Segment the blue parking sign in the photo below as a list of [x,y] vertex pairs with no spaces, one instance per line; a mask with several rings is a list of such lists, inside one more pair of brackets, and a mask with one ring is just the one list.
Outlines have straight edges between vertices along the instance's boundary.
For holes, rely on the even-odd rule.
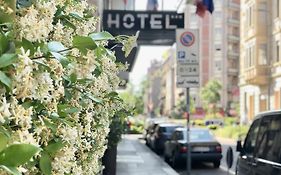
[[185,51],[178,51],[178,55],[177,58],[181,60],[184,59],[185,59],[186,55],[185,56]]

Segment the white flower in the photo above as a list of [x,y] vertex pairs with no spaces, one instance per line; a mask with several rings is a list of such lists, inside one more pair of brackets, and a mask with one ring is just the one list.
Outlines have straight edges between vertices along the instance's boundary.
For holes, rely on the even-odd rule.
[[125,53],[125,57],[129,57],[128,56],[134,47],[137,47],[137,40],[139,36],[139,31],[137,31],[135,36],[131,36],[126,39],[122,41],[123,46],[122,49]]

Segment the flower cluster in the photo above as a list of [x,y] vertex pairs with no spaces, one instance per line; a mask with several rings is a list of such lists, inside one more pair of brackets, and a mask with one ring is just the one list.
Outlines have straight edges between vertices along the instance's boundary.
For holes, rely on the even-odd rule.
[[[94,8],[89,7],[86,1],[68,0],[36,0],[31,6],[17,9],[17,13],[13,30],[17,35],[13,38],[18,42],[16,50],[17,58],[12,65],[5,68],[5,72],[10,78],[12,83],[10,89],[0,83],[0,137],[2,129],[9,132],[9,140],[7,146],[12,144],[21,143],[36,145],[41,148],[40,153],[33,158],[30,163],[22,165],[16,169],[25,174],[45,174],[47,170],[41,161],[41,157],[46,162],[50,161],[51,170],[50,174],[62,175],[67,174],[83,175],[98,174],[102,168],[100,161],[107,147],[107,136],[109,132],[109,126],[115,113],[124,108],[123,104],[115,93],[120,81],[117,74],[125,68],[115,63],[113,53],[105,48],[106,40],[96,42],[97,48],[80,51],[79,47],[73,47],[73,41],[76,36],[88,36],[96,30],[95,26],[97,19],[93,12]],[[128,40],[122,39],[125,48],[127,56],[137,38],[129,36]],[[48,47],[51,41],[55,41],[69,49],[63,52]],[[0,174],[6,174],[4,170],[0,169]]]

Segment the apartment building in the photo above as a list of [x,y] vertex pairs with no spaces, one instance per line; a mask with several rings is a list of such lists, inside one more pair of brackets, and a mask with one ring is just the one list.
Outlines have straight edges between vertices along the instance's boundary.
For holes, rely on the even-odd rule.
[[240,18],[240,0],[214,0],[215,10],[212,15],[206,14],[204,18],[200,18],[196,13],[196,7],[193,5],[186,5],[184,10],[185,14],[185,28],[198,29],[199,31],[200,75],[200,88],[198,89],[191,89],[191,95],[195,101],[196,107],[202,107],[202,102],[199,97],[200,90],[208,81],[215,78],[221,81],[222,85],[221,98],[220,107],[228,111],[239,101],[239,88],[238,84],[239,64],[239,46],[240,38],[239,34]]
[[146,90],[145,88],[144,100],[144,104],[145,104],[144,108],[144,112],[148,114],[148,116],[153,117],[157,114],[156,113],[160,112],[161,96],[161,79],[162,81],[161,74],[162,62],[160,61],[155,60],[151,62],[151,66],[148,68],[147,75],[148,86]]
[[241,69],[240,76],[240,90],[241,94],[240,98],[241,122],[247,123],[251,122],[257,113],[268,110],[275,110],[281,108],[281,59],[280,54],[281,32],[281,21],[280,0],[241,0],[241,40],[240,49],[241,47],[240,62]]

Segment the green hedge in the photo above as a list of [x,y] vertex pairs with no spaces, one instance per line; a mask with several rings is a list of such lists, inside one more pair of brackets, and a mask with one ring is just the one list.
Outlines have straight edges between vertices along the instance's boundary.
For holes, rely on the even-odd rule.
[[218,128],[218,129],[213,131],[214,134],[219,137],[235,139],[243,139],[245,138],[249,128],[249,126],[239,125],[237,126],[226,126],[222,128]]

